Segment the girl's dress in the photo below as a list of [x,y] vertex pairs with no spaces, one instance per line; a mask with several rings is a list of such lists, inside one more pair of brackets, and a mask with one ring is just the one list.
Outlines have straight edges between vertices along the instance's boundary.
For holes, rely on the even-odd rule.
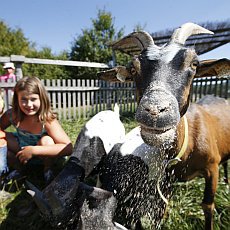
[[[47,135],[47,131],[45,129],[45,125],[43,124],[42,130],[41,132],[37,134],[33,134],[25,130],[18,128],[19,124],[16,125],[13,121],[12,113],[10,113],[10,121],[16,130],[16,132],[13,132],[13,134],[17,140],[18,144],[19,144],[20,148],[27,146],[36,146],[38,142],[42,137],[42,136]],[[32,157],[28,162],[28,164],[38,165],[43,164],[41,158],[37,157]]]
[[29,132],[19,128],[19,124],[17,125],[13,122],[12,113],[11,113],[10,117],[10,121],[13,126],[15,127],[16,131],[17,132],[13,132],[13,134],[16,138],[18,142],[18,143],[21,148],[27,146],[36,146],[38,142],[42,137],[42,136],[47,135],[47,131],[45,130],[44,123],[43,125],[41,133],[35,134],[33,134]]

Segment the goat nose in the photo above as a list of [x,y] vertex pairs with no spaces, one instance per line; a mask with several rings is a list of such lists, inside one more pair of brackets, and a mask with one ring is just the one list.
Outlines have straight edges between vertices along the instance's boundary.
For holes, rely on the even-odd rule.
[[168,106],[167,105],[161,106],[153,105],[149,106],[145,105],[144,106],[145,111],[152,115],[152,116],[156,116],[159,115],[159,114],[164,112],[167,111]]
[[157,106],[153,106],[149,107],[148,105],[148,107],[144,106],[146,111],[152,115],[155,116],[159,113]]

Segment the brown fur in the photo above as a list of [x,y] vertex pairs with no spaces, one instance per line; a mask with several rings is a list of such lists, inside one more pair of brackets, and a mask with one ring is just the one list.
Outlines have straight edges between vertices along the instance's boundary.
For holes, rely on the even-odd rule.
[[[201,175],[207,178],[211,174],[218,174],[218,166],[221,162],[226,161],[230,156],[230,112],[230,107],[225,104],[213,105],[207,108],[200,105],[195,104],[191,106],[186,114],[188,120],[189,128],[189,141],[186,153],[182,157],[182,162],[177,164],[176,169],[177,178],[181,177],[181,180],[186,181],[192,179],[197,175]],[[188,167],[185,173],[182,174],[181,165]],[[214,168],[217,168],[217,172],[214,170]]]
[[[214,197],[217,189],[219,174],[219,165],[223,162],[227,161],[230,157],[230,105],[226,105],[225,103],[219,103],[206,106],[195,104],[190,106],[186,114],[188,120],[189,132],[189,140],[187,149],[181,159],[182,161],[173,166],[176,177],[181,181],[188,181],[198,176],[205,177],[205,189],[202,203],[202,207],[204,211],[206,224],[205,225],[205,229],[212,229],[213,223]],[[179,147],[183,141],[184,128],[181,123],[178,127],[178,137],[177,141]]]

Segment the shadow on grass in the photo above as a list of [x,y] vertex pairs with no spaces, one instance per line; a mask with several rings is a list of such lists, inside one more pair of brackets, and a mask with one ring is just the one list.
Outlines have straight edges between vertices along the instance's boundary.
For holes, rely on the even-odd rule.
[[[25,171],[27,176],[20,180],[7,187],[6,190],[10,192],[14,198],[11,202],[7,203],[6,204],[4,212],[7,212],[7,217],[1,222],[0,226],[0,230],[50,230],[54,229],[48,223],[44,221],[31,197],[27,192],[27,188],[25,186],[25,180],[28,180],[41,190],[45,187],[45,184],[43,176],[43,167],[39,166],[33,167],[34,168],[29,168]],[[60,164],[54,167],[54,172],[56,176],[60,170],[64,166]]]
[[[6,207],[9,211],[6,219],[2,222],[0,226],[0,230],[27,230],[25,229],[32,230],[38,230],[42,229],[44,230],[53,229],[48,223],[44,222],[39,213],[38,209],[33,205],[32,200],[29,195],[28,193],[27,195],[26,189],[23,189],[16,197],[13,201],[6,206]],[[31,212],[24,216],[23,217],[19,216],[19,214],[22,209],[30,207],[30,205],[34,207]]]

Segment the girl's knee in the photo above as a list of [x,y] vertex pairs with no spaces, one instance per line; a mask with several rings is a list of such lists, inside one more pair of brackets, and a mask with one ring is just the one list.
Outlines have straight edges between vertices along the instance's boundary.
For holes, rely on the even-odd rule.
[[9,150],[13,152],[16,153],[20,150],[20,148],[17,138],[12,134],[14,133],[6,132],[6,137],[8,151]]
[[21,168],[21,164],[15,154],[15,153],[12,152],[8,150],[7,155],[7,162],[9,167],[15,169],[19,169]]
[[55,144],[53,139],[49,136],[44,136],[39,140],[38,145],[46,146],[44,145],[51,145]]

